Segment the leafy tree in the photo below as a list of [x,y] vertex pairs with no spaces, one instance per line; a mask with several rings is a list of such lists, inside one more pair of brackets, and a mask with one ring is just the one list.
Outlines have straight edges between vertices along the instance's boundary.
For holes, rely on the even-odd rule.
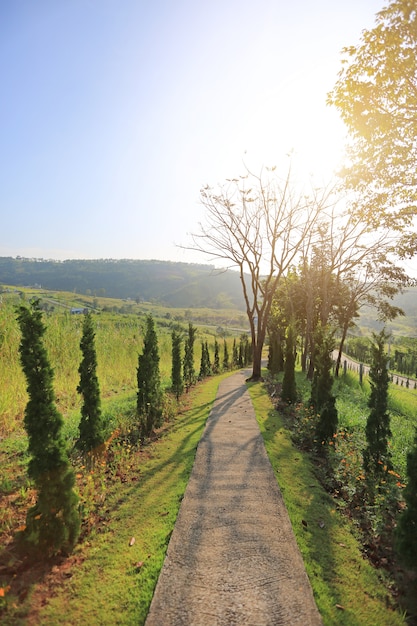
[[335,404],[335,398],[332,393],[333,378],[331,373],[332,367],[333,335],[329,330],[319,325],[316,330],[315,337],[315,368],[312,383],[310,403],[315,413],[319,415],[316,431],[316,437],[318,448],[323,450],[322,445],[330,441],[337,431],[338,419],[337,410]]
[[247,170],[246,175],[228,181],[217,190],[206,185],[201,191],[201,200],[207,212],[206,224],[201,226],[201,231],[193,236],[194,245],[188,247],[227,262],[238,268],[251,334],[251,342],[253,353],[252,380],[261,379],[261,360],[273,295],[281,278],[294,264],[298,256],[309,246],[314,228],[329,200],[329,193],[313,190],[312,197],[308,198],[304,191],[297,195],[291,187],[289,173],[283,181],[274,173],[275,167],[265,170],[258,176]]
[[391,436],[390,423],[390,416],[388,410],[388,388],[389,384],[388,357],[385,352],[385,347],[387,336],[383,330],[378,335],[373,334],[374,342],[371,347],[372,359],[369,374],[371,389],[368,405],[371,410],[368,417],[365,431],[366,435],[367,445],[364,451],[364,467],[365,471],[372,482],[380,482],[392,468],[391,455],[389,451],[388,443]]
[[416,540],[417,534],[417,430],[416,430],[413,447],[407,455],[407,484],[403,492],[403,496],[406,504],[406,509],[400,515],[396,531],[397,549],[404,563],[410,568],[417,569],[417,544]]
[[30,456],[28,467],[28,475],[34,482],[37,492],[37,500],[34,506],[29,509],[26,520],[26,527],[21,536],[23,546],[30,553],[39,557],[48,557],[61,551],[67,552],[73,548],[78,538],[80,525],[78,510],[78,499],[73,490],[75,479],[67,454],[66,445],[62,432],[63,418],[56,408],[53,386],[53,374],[42,339],[46,329],[42,320],[42,315],[38,300],[33,302],[30,309],[23,306],[19,307],[18,320],[22,335],[19,350],[21,363],[27,382],[28,402],[25,410],[24,423],[28,438],[28,449]]
[[377,14],[375,28],[363,31],[360,45],[347,47],[343,51],[345,56],[339,78],[328,98],[329,103],[336,106],[348,128],[353,140],[349,150],[350,164],[343,172],[347,187],[357,192],[356,213],[377,228],[382,224],[400,233],[401,239],[397,246],[396,252],[404,256],[415,254],[417,249],[417,235],[412,227],[417,207],[417,179],[415,175],[417,159],[417,64],[417,9],[415,0],[393,0]]
[[194,346],[197,329],[189,321],[188,333],[187,338],[185,344],[185,349],[183,367],[183,378],[187,392],[191,386],[195,384],[196,378],[195,370],[194,365]]
[[295,334],[294,325],[290,324],[287,329],[284,372],[281,396],[283,400],[289,403],[293,403],[297,400],[297,395],[295,377],[296,342],[296,338]]
[[181,349],[182,341],[181,334],[177,331],[173,329],[171,339],[172,337],[172,371],[171,375],[172,383],[172,389],[176,396],[177,401],[183,392],[184,388],[184,384],[182,374],[182,368]]
[[144,340],[143,353],[138,357],[137,380],[138,385],[137,400],[137,412],[141,422],[141,429],[144,436],[149,436],[153,429],[161,426],[162,416],[162,395],[159,366],[159,354],[157,337],[154,322],[152,315],[148,315],[146,319],[146,330]]
[[77,391],[83,396],[83,403],[81,409],[81,418],[79,426],[79,445],[83,451],[90,453],[92,457],[99,455],[105,439],[104,426],[101,409],[100,390],[97,375],[97,360],[95,346],[95,336],[93,320],[90,312],[84,315],[83,328],[83,334],[81,339],[80,346],[83,356],[79,369],[80,379]]

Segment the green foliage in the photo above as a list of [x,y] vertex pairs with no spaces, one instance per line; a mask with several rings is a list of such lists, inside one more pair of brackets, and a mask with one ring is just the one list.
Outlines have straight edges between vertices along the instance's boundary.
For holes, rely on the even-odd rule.
[[226,340],[224,338],[223,351],[223,360],[222,364],[223,368],[223,371],[227,371],[230,367],[229,356],[228,348]]
[[206,377],[211,375],[212,371],[208,346],[208,342],[202,342],[201,347],[201,357],[200,366],[199,379],[201,380]]
[[332,360],[331,356],[333,348],[333,336],[331,332],[318,325],[315,336],[315,357],[314,361],[315,367],[312,384],[310,405],[313,411],[319,415],[316,432],[317,445],[319,447],[331,440],[337,430],[338,420],[338,416],[335,402],[335,398],[332,393],[333,378],[331,373],[332,369]]
[[247,333],[243,333],[240,335],[239,346],[239,357],[238,359],[239,363],[239,367],[245,367],[251,364],[253,359],[252,358],[252,350],[248,335]]
[[88,453],[93,457],[99,456],[102,451],[102,445],[105,439],[104,427],[101,409],[101,404],[99,383],[97,375],[97,359],[95,345],[95,334],[93,320],[90,312],[84,315],[83,328],[83,334],[81,339],[80,346],[83,356],[79,369],[80,379],[77,391],[82,395],[83,399],[81,410],[81,418],[79,426],[79,446],[83,451]]
[[159,366],[159,357],[158,342],[153,317],[149,314],[146,319],[146,330],[144,340],[143,353],[138,357],[137,380],[138,385],[137,400],[137,413],[140,420],[141,431],[144,436],[149,436],[153,429],[161,426],[162,412],[162,393]]
[[178,400],[183,392],[184,388],[184,384],[182,374],[182,367],[181,350],[182,340],[181,335],[178,331],[174,329],[171,336],[172,342],[172,370],[171,374],[172,386],[172,390]]
[[403,562],[411,568],[417,569],[417,466],[417,428],[414,440],[414,446],[407,456],[407,484],[403,492],[406,508],[400,515],[397,528],[397,549]]
[[195,338],[197,330],[190,321],[188,328],[188,334],[185,343],[185,349],[183,367],[183,377],[185,386],[188,391],[192,385],[194,385],[196,381],[196,376],[194,362],[194,348]]
[[30,309],[23,306],[19,308],[18,319],[22,335],[19,351],[22,366],[27,382],[27,389],[29,397],[25,412],[24,424],[28,437],[28,450],[31,458],[28,467],[28,475],[34,481],[37,492],[37,502],[27,513],[26,527],[21,536],[24,549],[35,556],[49,556],[62,551],[70,551],[76,543],[79,532],[79,518],[77,507],[78,500],[73,490],[75,479],[68,459],[65,442],[62,435],[63,420],[55,405],[55,396],[53,388],[53,374],[42,339],[46,329],[43,323],[38,301],[34,301]]
[[233,341],[232,354],[232,367],[234,368],[238,368],[239,366],[239,354],[238,345],[235,337]]
[[388,442],[392,434],[390,427],[390,418],[388,410],[388,387],[389,383],[388,358],[385,352],[385,345],[387,337],[383,329],[379,335],[374,335],[374,343],[372,347],[372,360],[369,374],[371,389],[368,405],[371,410],[368,417],[365,431],[366,435],[367,446],[364,452],[364,469],[371,482],[378,483],[385,477],[388,470],[392,470],[391,456],[388,447]]
[[[366,625],[393,626],[407,623],[403,615],[394,607],[380,570],[376,570],[364,556],[362,547],[357,539],[357,532],[340,512],[340,508],[317,480],[317,466],[306,453],[293,445],[293,438],[288,429],[288,421],[282,412],[274,411],[264,385],[250,385],[249,390],[255,407],[257,418],[271,463],[276,475],[313,590],[314,596],[324,624],[351,626]],[[296,372],[299,389],[308,382],[302,372]]]
[[64,291],[88,295],[92,294],[99,299],[105,296],[110,298],[131,299],[126,307],[135,302],[157,302],[172,307],[209,307],[213,309],[237,309],[242,312],[244,304],[238,275],[234,271],[214,272],[211,265],[193,264],[154,260],[110,259],[53,261],[53,260],[0,257],[0,283],[12,285],[27,285],[40,284],[46,289]]
[[290,403],[294,403],[297,398],[297,393],[295,379],[296,338],[295,335],[294,327],[291,323],[287,330],[285,357],[284,373],[281,396],[284,401]]
[[415,177],[417,120],[417,92],[416,88],[417,58],[415,53],[417,42],[417,12],[414,0],[392,0],[377,14],[374,28],[363,31],[359,45],[344,48],[345,57],[338,81],[329,97],[329,102],[337,107],[354,140],[350,152],[350,166],[343,172],[348,187],[356,191],[362,214],[376,229],[384,224],[403,231],[402,246],[404,254],[415,253],[417,242],[412,224],[417,198],[417,186]]
[[219,345],[217,339],[215,339],[214,348],[214,353],[213,366],[212,368],[213,374],[218,374],[220,371],[220,364]]

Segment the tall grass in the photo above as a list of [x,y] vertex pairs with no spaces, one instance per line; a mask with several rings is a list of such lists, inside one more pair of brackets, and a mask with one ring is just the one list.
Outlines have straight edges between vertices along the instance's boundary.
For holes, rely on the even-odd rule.
[[[390,450],[395,471],[404,479],[406,472],[406,464],[407,452],[412,448],[417,422],[417,390],[409,389],[390,383],[389,388],[388,408],[390,413],[392,437],[390,443]],[[369,412],[368,401],[370,390],[369,380],[366,378],[361,386],[358,375],[353,372],[348,372],[335,381],[334,391],[337,398],[337,406],[339,418],[339,427],[364,432]]]
[[[97,371],[101,393],[104,398],[136,391],[137,386],[136,373],[139,355],[143,349],[144,314],[120,314],[101,312],[94,316],[96,333]],[[79,344],[82,334],[82,315],[71,315],[69,310],[61,308],[43,316],[47,329],[45,335],[45,345],[51,365],[54,370],[54,385],[58,409],[64,416],[69,412],[80,407],[81,400],[76,390],[79,380],[78,368],[82,357]],[[18,301],[5,298],[0,307],[0,436],[4,437],[20,427],[27,401],[26,384],[19,360],[20,331],[16,319],[16,308]],[[163,388],[170,387],[172,362],[171,349],[171,323],[178,324],[175,320],[158,319],[154,314],[158,336],[161,380]],[[195,370],[199,371],[201,353],[200,341],[208,341],[213,359],[214,345],[213,328],[199,327],[195,347]],[[228,339],[230,355],[233,339]]]

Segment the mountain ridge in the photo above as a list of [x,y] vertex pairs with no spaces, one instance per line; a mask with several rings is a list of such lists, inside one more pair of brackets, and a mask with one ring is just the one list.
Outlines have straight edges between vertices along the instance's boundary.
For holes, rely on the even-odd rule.
[[116,298],[155,301],[172,307],[199,307],[244,309],[244,304],[241,285],[238,273],[231,270],[220,270],[211,265],[153,260],[113,259],[70,259],[61,261],[19,257],[0,257],[0,284],[20,286],[40,286],[46,289],[97,295]]

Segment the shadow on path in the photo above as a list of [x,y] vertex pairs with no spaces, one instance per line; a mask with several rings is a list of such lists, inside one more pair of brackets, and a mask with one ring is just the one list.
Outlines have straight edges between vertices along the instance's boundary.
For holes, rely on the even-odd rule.
[[198,448],[194,465],[170,542],[145,626],[253,625],[318,625],[322,622],[314,602],[310,586],[275,476],[267,456],[245,381],[245,372],[240,372],[222,381]]

